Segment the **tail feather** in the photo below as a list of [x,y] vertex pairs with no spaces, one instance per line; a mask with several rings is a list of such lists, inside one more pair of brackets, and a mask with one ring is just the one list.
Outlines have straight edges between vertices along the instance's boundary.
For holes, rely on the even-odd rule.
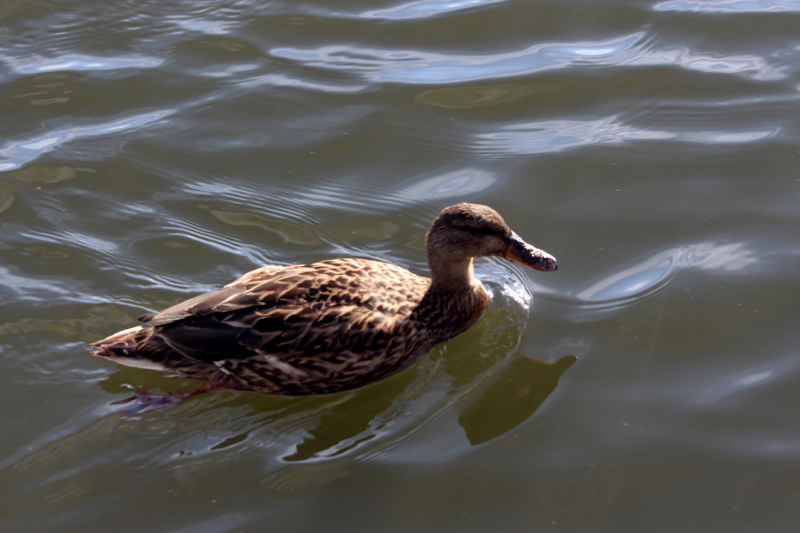
[[123,365],[133,367],[165,372],[171,370],[164,364],[163,356],[149,346],[153,331],[152,328],[145,328],[141,326],[137,326],[116,333],[91,345],[94,349],[92,355],[102,357]]
[[166,378],[185,378],[224,384],[228,388],[235,388],[239,386],[238,380],[222,371],[217,365],[187,357],[170,346],[159,334],[160,327],[137,326],[116,333],[91,345],[93,348],[92,355],[102,357],[125,366],[162,372]]
[[91,355],[106,357],[135,357],[136,348],[147,335],[143,335],[144,331],[140,325],[135,327],[120,331],[106,338],[93,343],[91,345],[94,349]]

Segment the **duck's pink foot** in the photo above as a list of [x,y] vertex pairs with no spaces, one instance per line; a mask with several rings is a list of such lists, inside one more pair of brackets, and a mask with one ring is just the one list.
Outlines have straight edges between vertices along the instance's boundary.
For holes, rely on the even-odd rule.
[[131,397],[114,402],[110,405],[123,405],[119,412],[126,415],[133,415],[153,411],[170,406],[179,404],[193,395],[192,392],[184,391],[164,393],[135,392]]
[[131,397],[111,403],[111,405],[122,405],[118,412],[125,415],[134,415],[153,411],[178,404],[195,395],[224,389],[227,388],[218,383],[210,383],[202,387],[193,391],[180,391],[164,393],[136,392]]

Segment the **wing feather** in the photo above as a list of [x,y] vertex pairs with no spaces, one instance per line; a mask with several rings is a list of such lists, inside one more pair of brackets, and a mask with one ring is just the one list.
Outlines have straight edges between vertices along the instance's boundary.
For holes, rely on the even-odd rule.
[[191,299],[158,313],[141,317],[147,326],[157,326],[156,334],[174,349],[191,358],[206,361],[241,360],[257,357],[276,357],[286,360],[300,358],[310,365],[314,359],[336,365],[337,358],[352,359],[354,354],[387,353],[393,338],[396,326],[411,314],[427,288],[427,281],[400,269],[395,290],[385,287],[385,279],[375,280],[370,274],[370,261],[364,261],[366,268],[354,269],[352,261],[340,267],[336,260],[308,265],[261,269],[247,274],[223,288]]

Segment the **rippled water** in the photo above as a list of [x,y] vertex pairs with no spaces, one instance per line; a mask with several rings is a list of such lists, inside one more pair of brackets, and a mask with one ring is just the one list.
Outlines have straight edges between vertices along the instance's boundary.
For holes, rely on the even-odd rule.
[[[4,391],[0,422],[0,531],[231,533],[257,531],[793,531],[800,527],[800,294],[800,107],[800,2],[792,0],[597,2],[488,0],[348,2],[159,1],[113,2],[19,0],[0,3],[0,73],[3,119],[0,129],[0,383]],[[137,390],[176,390],[194,385],[89,357],[87,343],[134,324],[134,317],[222,285],[254,267],[353,256],[389,261],[425,275],[424,232],[441,207],[462,201],[489,203],[525,239],[559,257],[559,272],[544,275],[495,260],[480,260],[476,270],[493,294],[492,307],[473,329],[434,350],[412,369],[374,386],[328,397],[282,398],[235,392],[208,394],[163,411],[122,418],[111,404]]]

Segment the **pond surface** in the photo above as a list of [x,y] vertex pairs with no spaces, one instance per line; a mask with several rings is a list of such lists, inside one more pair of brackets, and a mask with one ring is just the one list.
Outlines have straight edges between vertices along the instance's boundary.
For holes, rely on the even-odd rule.
[[[234,533],[243,532],[708,532],[797,531],[800,523],[800,2],[791,0],[542,1],[538,0],[238,1],[141,0],[120,2],[7,0],[0,5],[0,254],[0,387],[0,529],[4,532]],[[462,201],[491,204],[524,239],[558,257],[558,273],[535,272],[495,259],[479,260],[475,270],[493,294],[492,306],[469,332],[436,347],[411,369],[368,388],[324,397],[283,398],[242,392],[203,394],[173,408],[125,417],[111,404],[136,390],[171,391],[198,386],[89,356],[88,343],[135,324],[135,317],[216,288],[263,264],[295,264],[346,256],[386,260],[425,276],[424,233],[441,208]]]

